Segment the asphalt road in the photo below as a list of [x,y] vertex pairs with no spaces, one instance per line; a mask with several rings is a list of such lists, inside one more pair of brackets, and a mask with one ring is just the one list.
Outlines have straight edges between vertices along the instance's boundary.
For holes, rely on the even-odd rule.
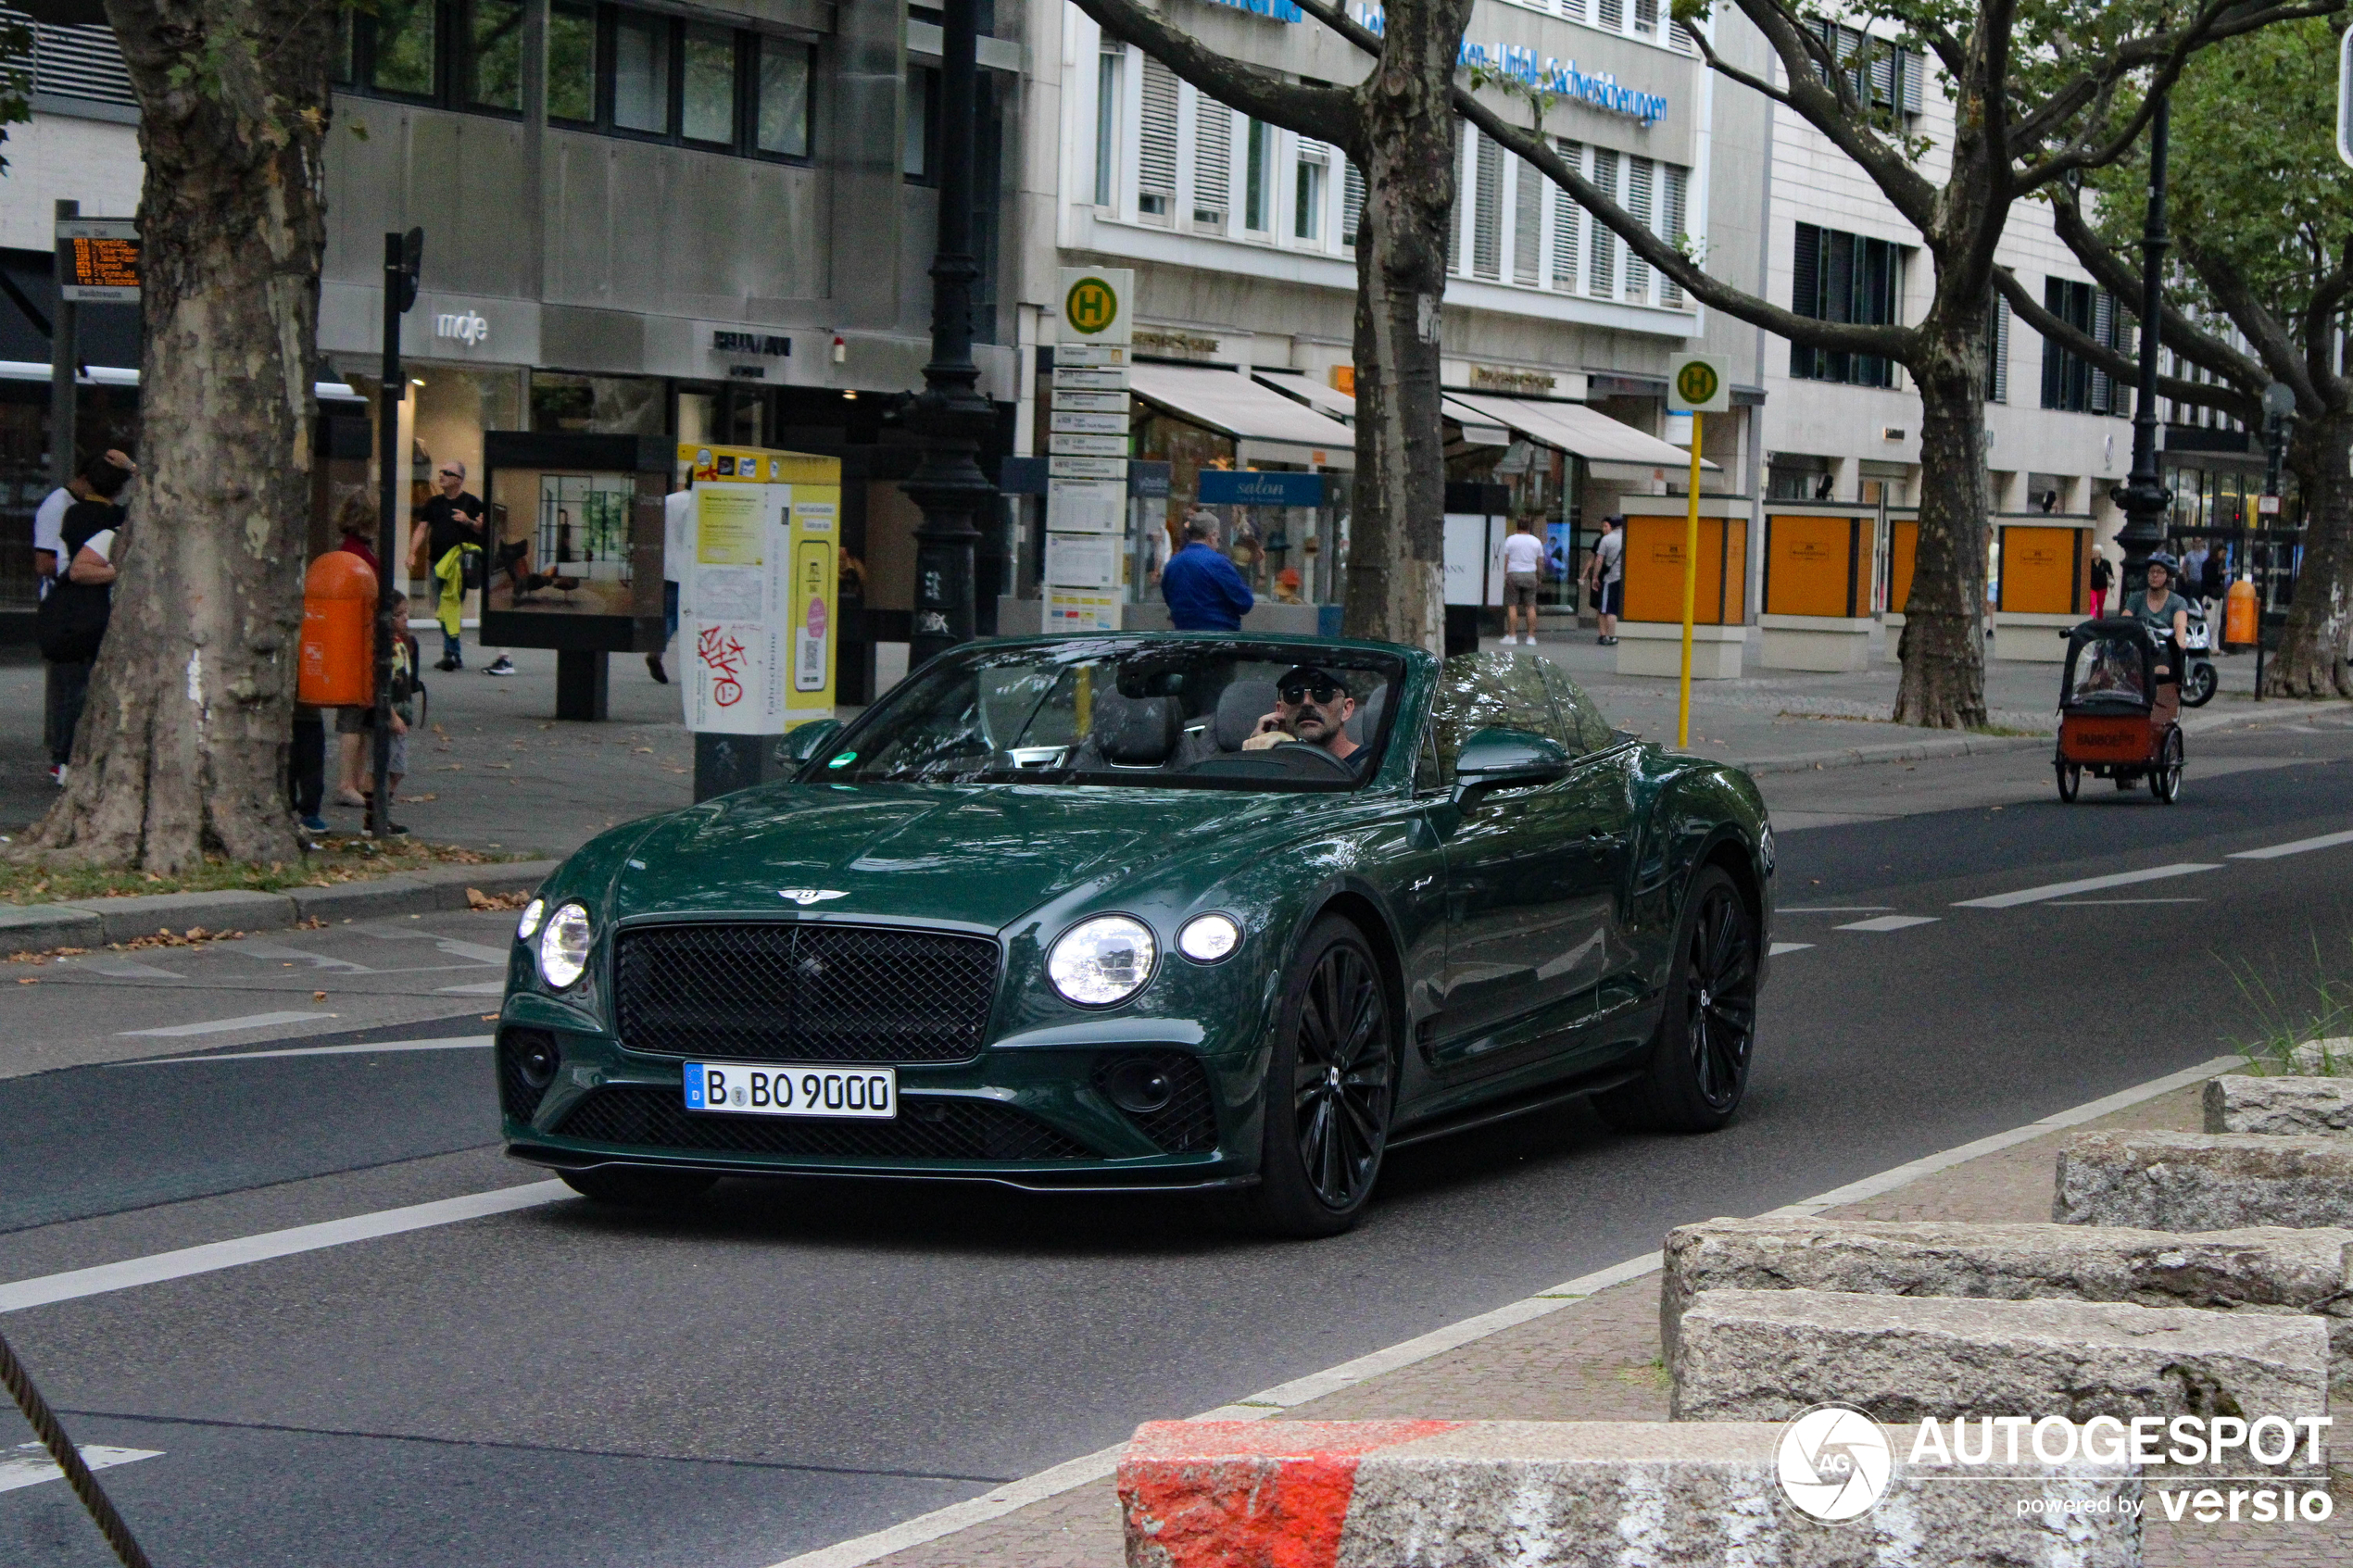
[[[2259,859],[2233,854],[2353,829],[2353,717],[2338,709],[2289,729],[2199,736],[2179,806],[2097,788],[2060,808],[2041,752],[1768,778],[1781,837],[1784,913],[1748,1113],[1712,1138],[1619,1137],[1577,1110],[1396,1156],[1368,1223],[1350,1237],[1302,1246],[1237,1241],[1180,1204],[808,1183],[730,1183],[689,1219],[612,1217],[570,1200],[9,1312],[3,1327],[85,1443],[155,1451],[102,1476],[160,1564],[257,1568],[411,1564],[446,1568],[750,1568],[919,1512],[1118,1439],[1140,1419],[1187,1415],[1441,1325],[1649,1248],[1677,1222],[1756,1212],[2208,1059],[2309,1006],[2315,980],[2353,976],[2353,842]],[[478,1047],[275,1054],[370,1035],[462,1041],[471,1006],[499,918],[461,916],[275,938],[352,969],[222,948],[152,960],[179,978],[37,969],[42,985],[1,991],[0,1283],[537,1181],[481,1143],[493,1123],[487,1057]],[[59,1483],[9,1486],[8,1451],[30,1434],[0,1424],[0,1562],[96,1567],[109,1560]],[[1982,908],[1963,902],[2168,866],[2209,868]],[[120,1032],[316,1010],[338,1015],[166,1037]],[[31,1073],[11,1060],[82,1061]]]

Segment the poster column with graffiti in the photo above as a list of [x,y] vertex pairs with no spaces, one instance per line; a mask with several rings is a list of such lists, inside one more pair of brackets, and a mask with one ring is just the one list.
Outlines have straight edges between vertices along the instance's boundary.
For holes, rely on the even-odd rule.
[[680,591],[679,647],[686,722],[690,730],[712,734],[776,735],[803,721],[832,717],[836,670],[837,554],[840,481],[838,459],[760,449],[685,445],[679,461],[692,478],[691,527],[685,532],[687,558],[668,568]]

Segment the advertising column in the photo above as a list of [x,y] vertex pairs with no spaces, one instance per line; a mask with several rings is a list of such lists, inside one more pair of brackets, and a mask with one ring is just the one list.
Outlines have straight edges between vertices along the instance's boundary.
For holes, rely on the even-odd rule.
[[1132,270],[1066,269],[1062,271],[1063,338],[1056,345],[1049,444],[1049,484],[1042,579],[1041,628],[1050,633],[1118,630],[1128,505],[1129,409]]
[[697,735],[696,798],[754,784],[771,772],[769,738],[833,713],[840,476],[838,459],[794,453],[689,445],[678,449],[694,480],[686,559],[666,569],[679,584],[685,720]]

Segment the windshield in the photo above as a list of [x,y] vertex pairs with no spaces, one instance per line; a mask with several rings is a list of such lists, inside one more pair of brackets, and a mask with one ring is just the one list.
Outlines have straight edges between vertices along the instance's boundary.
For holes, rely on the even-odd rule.
[[1394,656],[1353,649],[1201,640],[1115,642],[1088,638],[1042,646],[980,647],[934,664],[902,685],[809,765],[809,782],[1031,783],[1278,790],[1345,790],[1359,787],[1377,771],[1403,663]]
[[2150,704],[2147,650],[2144,639],[2133,637],[2111,637],[2082,641],[2074,647],[2070,688],[2062,698],[2069,707],[2108,707],[2146,709]]

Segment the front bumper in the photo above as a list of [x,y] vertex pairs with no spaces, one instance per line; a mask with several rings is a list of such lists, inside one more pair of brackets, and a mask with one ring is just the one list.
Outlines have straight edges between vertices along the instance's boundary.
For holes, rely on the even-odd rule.
[[[557,1171],[621,1166],[695,1170],[741,1175],[816,1174],[986,1182],[1036,1191],[1195,1191],[1249,1185],[1256,1180],[1262,1064],[1249,1052],[1220,1057],[1202,1049],[1202,1030],[1151,1019],[1127,1033],[1107,1020],[1085,1040],[990,1047],[963,1063],[897,1065],[901,1116],[892,1123],[748,1116],[685,1110],[683,1059],[631,1052],[587,1017],[547,997],[521,992],[510,996],[500,1023],[498,1051],[504,1135],[510,1157]],[[1101,1082],[1108,1063],[1139,1055],[1168,1062],[1178,1084],[1206,1098],[1186,1123],[1121,1110]],[[520,1080],[511,1045],[520,1031],[537,1031],[555,1039],[559,1060],[543,1089]]]

